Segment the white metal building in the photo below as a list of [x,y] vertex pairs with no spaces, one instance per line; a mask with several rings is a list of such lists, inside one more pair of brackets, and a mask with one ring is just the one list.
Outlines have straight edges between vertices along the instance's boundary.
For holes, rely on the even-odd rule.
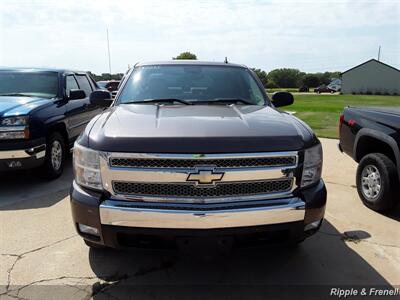
[[341,90],[343,94],[381,94],[400,95],[400,70],[391,66],[374,59],[371,59],[342,73],[342,85]]

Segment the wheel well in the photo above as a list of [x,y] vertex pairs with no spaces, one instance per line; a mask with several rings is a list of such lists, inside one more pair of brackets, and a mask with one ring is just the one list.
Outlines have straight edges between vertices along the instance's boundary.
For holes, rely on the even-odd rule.
[[394,162],[395,166],[396,164],[396,157],[393,150],[390,145],[376,138],[368,136],[363,136],[365,137],[361,137],[357,144],[356,153],[356,161],[358,162],[365,156],[371,153],[381,153],[385,155]]
[[52,133],[57,132],[58,132],[63,136],[66,147],[70,146],[69,145],[68,132],[67,134],[66,126],[62,123],[58,123],[60,124],[56,124],[50,127],[48,131],[47,136],[50,136]]

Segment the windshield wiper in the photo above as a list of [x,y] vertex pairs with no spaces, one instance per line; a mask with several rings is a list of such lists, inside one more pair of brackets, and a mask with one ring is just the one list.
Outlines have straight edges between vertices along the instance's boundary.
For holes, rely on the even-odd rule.
[[246,99],[240,98],[215,98],[211,100],[200,101],[196,101],[196,103],[228,103],[226,104],[235,103],[239,103],[251,105],[255,105],[256,104],[251,101]]
[[172,103],[176,102],[187,105],[191,105],[192,103],[182,99],[172,98],[160,98],[158,99],[147,99],[136,101],[126,102],[120,103],[123,104],[135,104],[152,103]]
[[32,97],[36,97],[34,96],[29,94],[23,93],[1,93],[0,96],[17,96]]

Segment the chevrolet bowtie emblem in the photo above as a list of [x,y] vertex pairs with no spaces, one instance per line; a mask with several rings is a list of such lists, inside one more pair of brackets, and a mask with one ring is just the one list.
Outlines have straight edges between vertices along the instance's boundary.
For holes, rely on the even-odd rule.
[[200,184],[208,185],[213,184],[215,184],[215,181],[220,181],[225,173],[219,173],[212,170],[199,170],[195,173],[190,173],[187,179],[187,181],[192,181],[199,185]]

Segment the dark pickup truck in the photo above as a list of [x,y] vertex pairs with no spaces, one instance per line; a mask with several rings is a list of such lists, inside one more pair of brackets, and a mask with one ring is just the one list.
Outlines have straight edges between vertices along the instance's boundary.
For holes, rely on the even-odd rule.
[[81,132],[90,120],[102,110],[90,103],[89,98],[90,93],[99,88],[86,72],[50,69],[0,69],[0,172],[38,167],[42,167],[47,177],[52,178],[60,176],[63,170],[65,155]]
[[293,103],[293,95],[281,91],[269,98],[257,76],[248,67],[229,63],[213,63],[194,61],[173,61],[138,64],[127,74],[114,101],[107,91],[96,91],[91,94],[91,100],[94,105],[112,106],[92,120],[74,145],[74,164],[75,176],[70,195],[73,219],[78,232],[89,246],[117,248],[175,246],[189,247],[205,240],[214,242],[218,245],[240,245],[259,242],[284,242],[298,243],[318,230],[324,217],[327,191],[321,178],[322,160],[322,147],[316,136],[307,125],[295,117],[275,108]]
[[356,182],[358,193],[364,204],[370,208],[377,211],[382,211],[390,209],[400,202],[400,184],[399,180],[400,168],[400,108],[364,108],[348,107],[340,117],[339,127],[340,135],[339,150],[349,155],[359,164],[357,169]]

